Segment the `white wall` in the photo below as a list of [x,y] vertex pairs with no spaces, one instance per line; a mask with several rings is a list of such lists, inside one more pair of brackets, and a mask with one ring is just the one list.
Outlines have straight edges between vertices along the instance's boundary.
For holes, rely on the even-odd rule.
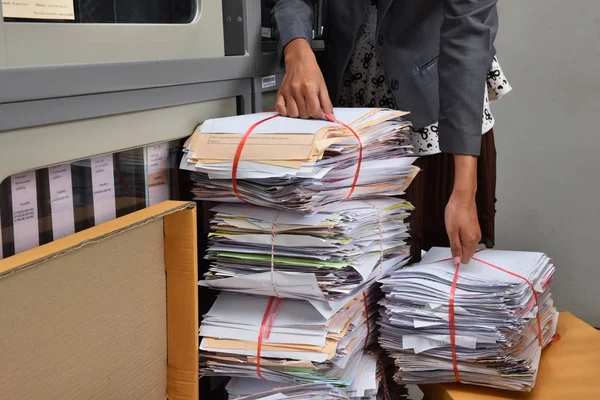
[[555,260],[557,271],[553,285],[555,300],[560,310],[571,312],[600,328],[600,129],[597,124],[600,118],[600,0],[503,0],[499,2],[500,28],[496,44],[500,62],[514,89],[512,93],[494,104],[493,111],[497,121],[495,130],[498,150],[497,225],[497,248],[534,250],[546,252]]

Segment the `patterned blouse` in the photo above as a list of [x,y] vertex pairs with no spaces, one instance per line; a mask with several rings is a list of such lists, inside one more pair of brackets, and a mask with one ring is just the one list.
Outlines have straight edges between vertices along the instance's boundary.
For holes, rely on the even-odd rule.
[[[383,68],[378,59],[375,36],[377,16],[377,10],[375,6],[371,5],[365,21],[359,32],[354,48],[354,52],[344,75],[343,84],[338,101],[339,105],[345,107],[372,107],[397,108],[391,91],[386,80]],[[482,120],[482,135],[493,128],[495,122],[490,109],[490,101],[499,99],[512,90],[495,56],[492,65],[487,77],[487,89],[483,95],[484,109]],[[412,130],[411,141],[417,155],[422,156],[440,153],[438,138],[438,122],[428,126]]]

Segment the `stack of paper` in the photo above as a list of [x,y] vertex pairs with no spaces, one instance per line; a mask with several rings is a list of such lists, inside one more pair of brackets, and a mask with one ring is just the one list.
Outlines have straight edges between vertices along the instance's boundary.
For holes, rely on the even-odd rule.
[[207,259],[211,261],[210,269],[201,285],[221,290],[239,291],[261,295],[303,299],[309,300],[319,308],[340,308],[334,304],[359,293],[386,273],[403,265],[408,261],[409,247],[406,242],[409,236],[407,218],[413,207],[405,201],[393,198],[384,198],[367,201],[349,201],[325,207],[321,212],[311,215],[306,215],[246,205],[221,204],[212,210],[217,213],[212,220]]
[[[269,334],[263,334],[260,356],[260,369],[257,365],[258,342],[270,298],[237,293],[221,292],[210,311],[204,316],[199,332],[201,337],[201,374],[256,378],[261,377],[269,381],[302,383],[325,382],[342,387],[351,385],[360,372],[364,348],[370,343],[376,343],[376,328],[377,302],[380,297],[379,290],[370,290],[366,295],[361,294],[349,299],[340,310],[331,316],[324,316],[305,300],[282,299],[268,327]],[[369,312],[369,318],[367,322],[366,308]]]
[[[559,314],[554,307],[549,288],[555,270],[551,260],[543,253],[485,250],[476,254],[470,264],[460,266],[454,298],[454,325],[458,376],[461,382],[513,390],[528,391],[534,387],[542,348],[553,339]],[[449,297],[456,268],[452,262],[450,249],[435,248],[425,255],[420,264],[392,272],[389,277],[382,280],[385,299],[381,301],[380,343],[395,360],[398,370],[395,376],[396,382],[421,384],[451,382],[456,380],[450,342],[450,328]],[[541,330],[542,347],[539,341],[538,317]]]
[[[356,400],[373,400],[381,398],[386,398],[384,393],[387,388],[383,388],[383,374],[382,365],[374,355],[364,353],[362,357],[357,375],[352,384],[342,390],[327,383],[319,382],[308,384],[296,384],[272,382],[253,378],[231,378],[226,387],[229,399],[249,400],[254,399],[266,399],[270,400],[279,399],[333,399]],[[400,400],[406,398],[407,392],[405,387],[394,385],[389,398],[395,400]]]
[[272,382],[257,379],[245,378],[232,378],[226,386],[227,393],[230,400],[281,400],[285,399],[306,400],[312,400],[316,399],[327,400],[349,400],[344,392],[327,383],[316,383],[296,385],[284,385]]
[[[236,173],[237,190],[244,200],[253,204],[306,213],[318,212],[324,205],[345,200],[353,187],[352,200],[403,194],[419,169],[411,165],[415,160],[408,138],[410,123],[401,119],[405,112],[380,109],[335,109],[335,116],[342,123],[352,127],[353,131],[339,124],[323,120],[305,120],[276,117],[258,125],[247,139],[240,155]],[[262,113],[208,120],[201,125],[187,142],[181,168],[192,171],[193,191],[194,198],[230,202],[240,202],[232,187],[233,166],[238,147],[249,127],[275,113]],[[360,173],[357,181],[354,180],[360,160]],[[354,133],[360,137],[360,145]]]

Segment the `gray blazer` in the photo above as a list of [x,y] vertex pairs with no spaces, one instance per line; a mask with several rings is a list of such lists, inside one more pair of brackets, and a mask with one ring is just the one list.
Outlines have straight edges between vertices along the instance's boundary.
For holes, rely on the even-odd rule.
[[[410,118],[417,129],[439,121],[439,137],[441,150],[447,153],[479,155],[481,146],[481,132],[486,76],[495,54],[494,41],[498,28],[497,0],[378,0],[378,50],[398,108],[411,112]],[[365,8],[371,0],[327,0],[325,31],[325,50],[323,70],[332,100],[335,104],[357,33],[365,14]],[[300,38],[311,39],[313,13],[311,0],[276,0],[273,12],[273,21],[279,35],[279,51],[283,53],[283,48],[293,39]]]

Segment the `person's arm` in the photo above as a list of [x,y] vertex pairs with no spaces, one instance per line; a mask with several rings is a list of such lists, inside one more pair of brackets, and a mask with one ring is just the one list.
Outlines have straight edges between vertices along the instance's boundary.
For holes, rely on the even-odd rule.
[[439,139],[441,152],[454,154],[455,176],[453,192],[446,208],[446,226],[455,262],[468,263],[476,250],[481,236],[475,200],[477,188],[477,158],[481,149],[483,102],[486,85],[486,76],[495,52],[493,43],[498,29],[497,0],[446,0],[444,4],[444,19],[440,34],[440,52],[438,62],[440,104],[439,127]]
[[279,113],[284,116],[307,118],[320,118],[324,112],[331,114],[333,110],[325,82],[311,47],[313,11],[311,0],[276,0],[273,10],[273,21],[279,36],[279,42],[278,46],[280,58],[285,62],[286,72],[277,95],[276,106]]
[[272,17],[273,24],[279,38],[278,46],[279,60],[284,61],[284,50],[288,44],[296,39],[304,39],[309,45],[312,41],[312,32],[313,24],[312,24],[314,12],[312,6],[311,0],[273,0]]

